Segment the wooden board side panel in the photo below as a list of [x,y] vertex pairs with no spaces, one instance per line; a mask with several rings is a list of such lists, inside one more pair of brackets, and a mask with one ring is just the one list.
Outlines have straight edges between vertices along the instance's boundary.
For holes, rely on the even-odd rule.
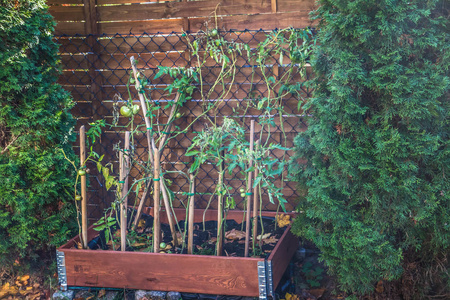
[[166,291],[175,290],[181,292],[217,294],[226,295],[258,296],[258,284],[257,265],[258,259],[246,258],[235,258],[193,255],[160,254],[152,253],[101,251],[77,250],[64,250],[67,276],[69,286],[81,286],[137,289]]
[[280,281],[292,257],[299,246],[299,241],[298,237],[294,235],[291,231],[291,226],[289,226],[274,249],[269,257],[269,262],[270,260],[272,264],[273,284],[274,289],[276,288]]

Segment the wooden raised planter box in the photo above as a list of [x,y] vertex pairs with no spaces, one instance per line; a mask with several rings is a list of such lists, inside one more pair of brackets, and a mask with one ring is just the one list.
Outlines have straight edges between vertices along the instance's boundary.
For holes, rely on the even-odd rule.
[[[289,225],[286,230],[267,259],[246,257],[236,257],[176,254],[136,252],[127,252],[104,250],[86,250],[74,249],[73,245],[79,242],[78,235],[57,250],[59,280],[63,290],[68,286],[152,290],[221,295],[230,295],[260,297],[262,299],[272,296],[274,291],[298,246],[298,238],[291,233]],[[243,211],[229,211],[227,218],[241,223],[243,215]],[[217,216],[217,211],[209,210],[206,215],[206,220],[215,220]],[[203,210],[195,210],[196,222],[202,222]],[[89,240],[95,237],[98,233],[90,226],[88,233]],[[178,220],[184,219],[185,210],[176,210]],[[275,212],[263,212],[263,216],[275,216]],[[165,222],[165,214],[161,212],[161,221]]]

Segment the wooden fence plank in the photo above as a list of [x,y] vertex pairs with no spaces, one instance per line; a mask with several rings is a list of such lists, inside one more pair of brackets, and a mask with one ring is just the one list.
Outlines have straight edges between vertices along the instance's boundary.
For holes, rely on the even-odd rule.
[[[271,28],[271,29],[292,27],[297,28],[304,28],[315,24],[310,19],[307,11],[299,11],[301,12],[283,13],[276,13],[252,15],[230,16],[222,17],[218,19],[218,28],[225,30],[255,30]],[[195,31],[204,29],[207,27],[204,25],[212,20],[208,18],[190,18],[190,28]]]
[[193,17],[213,16],[217,7],[217,15],[235,15],[248,14],[267,13],[271,11],[269,0],[209,0],[207,1],[169,2],[125,5],[107,6],[99,6],[99,21],[135,20],[163,19],[167,18]]
[[99,42],[107,53],[117,53],[115,52],[128,53],[132,52],[139,53],[146,52],[148,53],[153,52],[184,51],[187,47],[187,43],[183,41],[181,35],[172,35],[162,36],[160,35],[148,37],[142,36],[141,37],[129,36],[106,38],[99,39]]
[[101,33],[105,33],[112,34],[119,33],[126,34],[131,32],[135,34],[144,33],[144,32],[151,33],[162,33],[181,32],[183,27],[183,19],[167,19],[163,20],[136,21],[113,22],[99,23]]
[[55,41],[59,46],[59,53],[62,54],[70,54],[85,53],[91,51],[92,51],[92,49],[87,43],[86,39],[83,37],[66,37],[58,36],[55,40]]
[[[122,4],[139,3],[158,2],[160,1],[158,0],[97,0],[97,4],[98,6],[112,4]],[[166,1],[178,1],[176,0],[163,0]]]
[[133,56],[137,59],[137,69],[146,68],[157,68],[158,66],[179,67],[183,67],[187,65],[187,61],[183,58],[182,53],[172,52],[164,53],[158,52],[160,53],[130,53],[122,54],[118,53],[114,54],[105,54],[100,56],[99,69],[112,69],[110,70],[118,69],[130,69],[131,67],[130,57]]
[[83,5],[83,0],[47,0],[47,4],[50,5],[59,5],[70,4],[74,4]]
[[86,35],[85,27],[84,22],[67,22],[57,21],[57,24],[55,28],[54,34],[57,35]]
[[304,11],[305,11],[309,12],[314,10],[317,8],[316,1],[314,0],[278,0],[277,3],[277,11],[280,12]]
[[89,67],[89,62],[86,54],[60,54],[60,57],[63,70],[86,69],[90,68]]
[[83,6],[50,6],[49,9],[49,13],[58,21],[84,21],[85,19],[84,17]]

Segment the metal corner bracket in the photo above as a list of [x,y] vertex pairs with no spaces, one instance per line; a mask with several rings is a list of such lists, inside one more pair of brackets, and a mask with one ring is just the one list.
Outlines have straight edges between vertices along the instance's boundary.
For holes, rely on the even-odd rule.
[[270,297],[274,298],[273,283],[272,262],[270,261],[264,260],[266,261],[258,261],[257,265],[258,271],[259,294],[259,299],[263,300],[268,299]]
[[56,250],[57,266],[58,280],[60,288],[63,291],[67,291],[67,276],[65,262],[65,256],[64,252]]

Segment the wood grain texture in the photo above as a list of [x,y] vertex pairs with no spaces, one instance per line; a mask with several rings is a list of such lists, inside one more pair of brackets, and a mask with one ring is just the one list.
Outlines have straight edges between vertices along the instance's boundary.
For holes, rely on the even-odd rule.
[[47,4],[50,5],[58,5],[71,4],[75,4],[82,5],[83,4],[83,0],[47,0]]
[[274,289],[278,284],[282,277],[284,272],[296,250],[298,249],[299,245],[299,241],[298,237],[294,236],[291,231],[291,227],[290,224],[272,252],[268,260],[272,262],[273,283]]
[[86,35],[85,27],[84,22],[69,22],[57,21],[57,25],[55,27],[54,35]]
[[135,21],[113,22],[99,23],[100,31],[101,33],[114,34],[119,33],[123,34],[127,34],[131,32],[135,34],[144,33],[164,33],[181,32],[183,27],[183,19],[179,18],[179,19],[148,20],[146,21]]
[[[264,260],[260,258],[223,257],[196,255],[187,255],[133,252],[127,252],[96,250],[85,250],[71,249],[80,239],[76,237],[58,249],[65,253],[65,260],[67,276],[69,286],[103,287],[169,291],[173,290],[192,293],[204,293],[226,295],[234,295],[255,297],[259,295],[258,285],[257,262]],[[284,246],[294,244],[289,233],[285,233],[279,241],[269,259],[272,263],[274,271],[277,274],[285,269],[292,255],[283,250]],[[242,220],[242,211],[229,211],[229,219]],[[185,214],[185,210],[176,208],[175,212],[181,220]],[[212,210],[207,215],[207,219],[216,217],[217,211]],[[96,232],[90,227],[88,236],[92,237]],[[274,216],[275,212],[263,212],[263,215]],[[146,208],[144,213],[151,213],[152,208]],[[195,215],[201,215],[201,211],[196,211]],[[274,289],[278,283],[279,279],[275,282]]]
[[[309,17],[309,11],[298,11],[300,12],[277,13],[250,15],[226,16],[218,18],[218,28],[222,30],[251,30],[285,28],[289,27],[298,28],[304,28],[315,24]],[[208,18],[190,18],[190,27],[192,31],[204,30],[206,27],[206,23],[212,20]]]
[[225,15],[233,15],[252,14],[267,13],[271,11],[270,0],[215,0],[209,1],[196,1],[180,2],[176,1],[156,3],[137,4],[109,6],[98,6],[100,21],[138,20],[162,19],[169,18],[192,17],[197,17],[214,16],[214,12],[217,8],[216,12],[218,16]]
[[258,296],[257,262],[261,259],[247,258],[216,257],[197,255],[186,255],[151,253],[103,251],[75,250],[64,250],[67,276],[69,286],[107,287],[166,291],[175,290],[180,292],[220,294],[225,295]]
[[[152,2],[159,2],[159,0],[97,0],[97,5],[101,5],[116,4],[125,4],[136,3],[140,3],[147,2],[145,3]],[[165,0],[166,2],[169,1],[177,1],[175,0]]]
[[84,7],[82,6],[50,6],[49,9],[49,13],[53,16],[56,21],[83,21],[85,20],[84,11]]

